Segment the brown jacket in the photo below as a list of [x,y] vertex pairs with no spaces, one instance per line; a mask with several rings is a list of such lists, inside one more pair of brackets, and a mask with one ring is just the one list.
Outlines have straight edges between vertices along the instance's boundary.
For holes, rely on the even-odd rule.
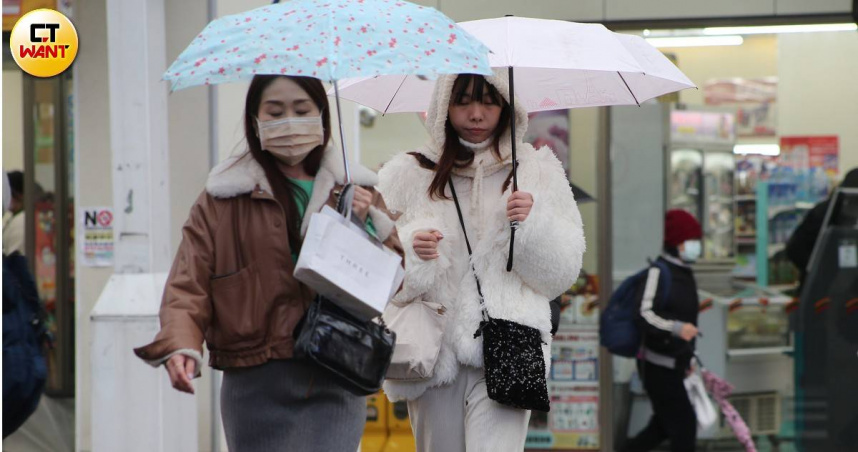
[[[183,229],[183,237],[166,284],[160,312],[161,330],[151,344],[135,349],[137,356],[156,367],[178,352],[196,358],[200,370],[204,340],[210,352],[209,365],[218,369],[259,365],[271,359],[285,359],[293,356],[293,331],[314,296],[313,291],[293,277],[294,265],[286,232],[284,210],[274,197],[260,165],[248,155],[243,158],[231,157],[212,171],[204,193],[197,200]],[[329,146],[316,179],[301,231],[306,232],[311,212],[319,211],[325,204],[332,205],[344,176],[342,161]],[[403,251],[395,230],[392,215],[388,212],[380,195],[373,188],[374,199],[370,215],[379,237],[388,246],[402,255]],[[377,184],[377,175],[368,169],[352,164],[351,173],[356,184],[370,188]]]

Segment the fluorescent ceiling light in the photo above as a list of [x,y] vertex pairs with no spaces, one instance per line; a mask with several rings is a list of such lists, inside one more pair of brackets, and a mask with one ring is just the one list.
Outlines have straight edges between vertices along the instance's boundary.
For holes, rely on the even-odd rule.
[[744,39],[740,36],[707,36],[685,37],[670,37],[648,38],[645,40],[655,47],[691,47],[714,46],[735,46],[742,45]]
[[736,144],[733,149],[733,153],[742,155],[749,154],[756,154],[761,155],[776,156],[780,154],[780,146],[777,144]]
[[729,27],[712,27],[703,29],[703,34],[709,36],[737,35],[760,34],[794,33],[811,32],[855,31],[858,27],[855,23],[842,23],[840,24],[819,24],[797,25],[763,26]]

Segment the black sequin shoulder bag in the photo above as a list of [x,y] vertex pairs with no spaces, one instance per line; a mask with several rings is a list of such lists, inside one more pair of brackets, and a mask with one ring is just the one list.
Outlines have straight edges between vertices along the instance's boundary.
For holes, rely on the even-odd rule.
[[[483,318],[474,338],[482,336],[484,368],[488,395],[492,400],[511,407],[548,412],[550,408],[547,386],[545,363],[542,348],[543,342],[541,332],[537,329],[507,320],[490,317],[487,311],[479,279],[476,274],[476,270],[471,262],[471,267],[476,281]],[[472,252],[455,188],[451,179],[449,185],[453,197],[470,257]]]

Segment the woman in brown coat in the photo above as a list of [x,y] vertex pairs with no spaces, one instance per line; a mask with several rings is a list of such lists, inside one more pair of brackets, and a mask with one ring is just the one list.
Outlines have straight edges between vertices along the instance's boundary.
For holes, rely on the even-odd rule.
[[[193,206],[164,293],[160,315],[162,329],[151,344],[134,350],[139,357],[155,367],[164,364],[175,389],[189,393],[194,391],[191,380],[200,375],[204,341],[208,347],[210,366],[223,370],[222,413],[229,449],[241,451],[296,450],[305,451],[357,450],[365,419],[365,400],[342,389],[332,374],[308,361],[293,358],[293,333],[314,295],[312,290],[292,277],[310,214],[334,203],[346,177],[341,155],[331,143],[330,112],[324,87],[318,79],[305,77],[255,76],[248,90],[244,119],[247,152],[226,160],[212,171],[204,191]],[[354,213],[365,222],[367,230],[401,255],[402,251],[392,219],[375,189],[378,177],[368,169],[352,163],[350,172],[357,187],[353,204]]]

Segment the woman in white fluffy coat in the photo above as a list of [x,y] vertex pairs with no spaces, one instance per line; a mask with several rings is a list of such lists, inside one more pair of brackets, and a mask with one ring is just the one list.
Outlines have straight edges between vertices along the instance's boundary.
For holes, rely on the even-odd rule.
[[[450,75],[438,79],[426,122],[432,140],[417,151],[398,154],[380,170],[378,187],[391,210],[402,212],[396,223],[406,254],[406,279],[395,300],[401,303],[419,300],[438,302],[447,308],[440,354],[431,378],[419,382],[387,381],[383,387],[390,400],[407,400],[418,452],[497,451],[523,450],[530,412],[501,405],[487,397],[483,367],[482,337],[474,338],[481,319],[479,298],[456,208],[447,184],[451,177],[458,196],[473,251],[473,264],[479,277],[489,315],[535,328],[542,332],[546,372],[550,366],[551,323],[549,301],[565,291],[578,276],[585,247],[581,218],[561,163],[547,146],[537,150],[530,145],[517,140],[519,192],[512,193],[509,90],[505,71],[496,71],[494,76]],[[506,272],[511,220],[521,221],[515,239],[514,269]],[[526,111],[516,102],[516,138],[524,137],[528,123]]]

